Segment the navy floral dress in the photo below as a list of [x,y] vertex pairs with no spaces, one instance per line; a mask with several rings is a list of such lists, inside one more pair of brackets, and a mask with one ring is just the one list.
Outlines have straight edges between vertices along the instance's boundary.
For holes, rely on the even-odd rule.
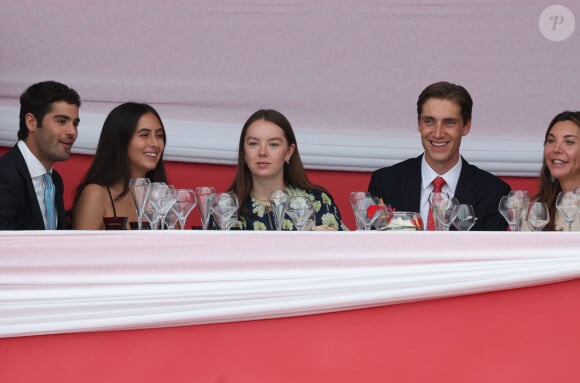
[[[296,188],[290,187],[285,190],[292,196],[297,195],[306,196],[312,201],[315,209],[315,226],[325,226],[328,228],[341,231],[349,229],[342,223],[341,215],[338,208],[327,193],[317,190],[306,191]],[[250,215],[246,216],[241,214],[238,218],[242,230],[275,230],[275,220],[274,215],[269,206],[264,205],[250,197],[248,197],[245,202]],[[282,230],[295,230],[292,222],[288,217],[284,217],[282,225]]]

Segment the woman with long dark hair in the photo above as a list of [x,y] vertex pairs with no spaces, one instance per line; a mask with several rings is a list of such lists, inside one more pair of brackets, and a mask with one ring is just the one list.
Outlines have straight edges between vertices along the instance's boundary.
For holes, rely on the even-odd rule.
[[118,106],[110,112],[104,123],[93,162],[76,191],[74,202],[72,220],[73,229],[95,230],[104,229],[103,217],[127,217],[129,222],[137,221],[135,206],[129,188],[129,179],[134,178],[148,178],[153,182],[158,181],[167,182],[163,160],[166,138],[165,128],[157,111],[148,104],[129,102]]
[[[557,211],[555,204],[558,194],[563,191],[571,192],[580,187],[580,111],[565,111],[555,116],[550,123],[546,133],[544,142],[543,161],[540,177],[540,190],[533,198],[533,200],[546,203],[550,211],[550,220],[544,230],[566,230],[567,224]],[[574,222],[572,227],[574,231],[580,231],[580,214]]]
[[[277,190],[285,190],[291,195],[303,195],[308,197],[313,203],[315,210],[315,225],[318,230],[348,230],[343,224],[339,210],[328,191],[321,186],[312,184],[308,179],[298,151],[297,143],[294,132],[287,118],[278,111],[262,109],[256,112],[247,120],[242,129],[239,142],[237,172],[234,180],[230,188],[237,196],[240,202],[239,217],[242,227],[247,230],[275,230],[273,214],[269,201],[270,194]],[[290,220],[285,220],[282,225],[287,229],[294,229]]]

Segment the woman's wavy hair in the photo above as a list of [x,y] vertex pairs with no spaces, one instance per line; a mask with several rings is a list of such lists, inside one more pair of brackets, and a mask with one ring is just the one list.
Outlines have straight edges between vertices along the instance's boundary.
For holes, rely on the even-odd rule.
[[[540,173],[539,184],[539,191],[533,198],[533,200],[546,203],[550,212],[550,220],[544,229],[544,231],[551,231],[555,230],[555,219],[556,213],[555,202],[558,195],[562,190],[559,180],[552,176],[546,162],[545,156],[544,156]],[[546,144],[549,134],[556,123],[566,121],[570,121],[577,125],[580,130],[580,111],[564,111],[555,116],[550,123],[546,132],[544,141],[544,145]]]

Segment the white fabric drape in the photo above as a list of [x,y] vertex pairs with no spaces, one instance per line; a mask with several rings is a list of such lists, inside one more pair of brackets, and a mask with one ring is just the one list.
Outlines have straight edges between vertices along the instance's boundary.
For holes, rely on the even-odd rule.
[[573,233],[387,232],[199,232],[195,231],[153,232],[72,232],[0,232],[0,337],[88,331],[145,328],[223,322],[302,315],[368,307],[526,286],[576,278],[580,277],[580,235]]
[[[0,16],[0,145],[11,147],[16,141],[20,94],[33,82],[55,79],[77,89],[83,101],[80,113],[79,137],[73,148],[75,153],[94,154],[105,115],[115,106],[128,100],[152,103],[164,119],[168,140],[164,159],[202,163],[235,164],[239,133],[244,122],[257,108],[276,108],[287,116],[295,129],[301,154],[307,168],[355,171],[370,171],[421,154],[422,148],[417,129],[416,100],[422,90],[432,82],[446,80],[466,86],[474,100],[472,128],[462,142],[462,152],[469,161],[497,175],[536,176],[541,168],[542,145],[548,124],[557,113],[580,106],[578,66],[580,59],[580,27],[565,41],[552,41],[543,36],[539,23],[543,10],[553,3],[544,0],[510,1],[312,1],[308,0],[228,1],[205,0],[162,2],[157,0],[101,1],[53,1],[42,4],[35,0],[3,1]],[[563,2],[580,19],[578,0]],[[568,28],[574,21],[568,16],[557,28]]]

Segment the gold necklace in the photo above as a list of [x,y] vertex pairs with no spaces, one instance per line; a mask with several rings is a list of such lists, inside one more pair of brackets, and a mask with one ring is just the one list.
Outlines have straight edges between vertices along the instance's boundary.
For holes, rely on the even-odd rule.
[[269,205],[269,198],[267,199],[263,199],[259,198],[253,194],[251,192],[250,195],[253,200],[258,202],[262,204]]

